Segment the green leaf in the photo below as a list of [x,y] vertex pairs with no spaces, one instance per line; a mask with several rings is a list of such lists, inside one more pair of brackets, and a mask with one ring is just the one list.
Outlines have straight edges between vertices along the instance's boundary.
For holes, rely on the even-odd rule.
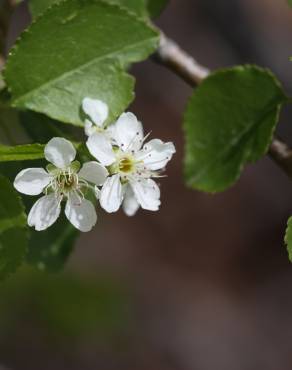
[[245,164],[259,159],[267,152],[276,125],[278,121],[279,110],[282,104],[286,99],[280,84],[272,74],[267,70],[252,66],[243,66],[219,71],[207,77],[193,94],[188,104],[185,116],[184,123],[186,142],[185,172],[187,184],[193,188],[208,192],[216,192],[225,190],[237,180]]
[[292,6],[292,0],[287,0],[289,6]]
[[62,123],[54,120],[42,114],[37,113],[32,111],[19,111],[19,120],[22,126],[33,142],[47,144],[50,139],[54,137],[65,137],[70,140],[72,139],[72,130],[78,131],[78,135],[80,140],[80,133],[78,129],[69,125],[62,124]]
[[32,17],[35,18],[39,16],[43,13],[45,12],[45,10],[54,4],[58,3],[62,0],[29,0],[29,7]]
[[44,158],[44,145],[38,144],[26,144],[28,145],[24,145],[10,146],[0,145],[0,162],[16,161],[33,160],[40,159]]
[[[145,1],[148,1],[146,0],[104,0],[104,2],[115,4],[119,5],[128,9],[133,12],[139,16],[146,16],[147,14],[146,6]],[[54,4],[59,3],[63,0],[30,0],[29,5],[33,18],[35,18],[43,13],[46,9]],[[165,0],[157,0],[158,2],[159,3],[164,1],[165,3]],[[150,2],[154,2],[156,0],[152,1],[154,0],[150,1]]]
[[80,108],[83,98],[87,96],[105,101],[110,106],[110,121],[123,112],[132,100],[134,80],[122,69],[127,65],[147,58],[155,49],[158,43],[158,33],[141,20],[116,6],[93,0],[68,0],[48,9],[43,17],[38,18],[22,36],[17,45],[10,54],[6,67],[4,77],[12,95],[12,106],[29,109],[40,112],[60,121],[82,126],[82,119],[80,113]]
[[14,109],[9,108],[1,106],[0,107],[0,140],[1,144],[11,145],[16,144],[17,140],[22,140],[22,130],[20,125],[18,112]]
[[28,237],[26,227],[26,217],[22,203],[17,193],[14,189],[6,177],[0,176],[0,279],[3,279],[16,270],[22,262],[27,250],[27,239]]
[[1,348],[3,352],[11,339],[11,345],[15,347],[15,337],[10,333],[15,333],[27,321],[36,328],[41,328],[41,332],[46,334],[46,345],[61,351],[68,347],[68,343],[78,343],[86,337],[92,343],[101,340],[103,344],[112,343],[112,339],[121,333],[127,333],[127,329],[131,328],[130,322],[131,318],[131,298],[123,281],[116,281],[111,278],[97,274],[75,273],[66,273],[58,275],[44,274],[29,269],[20,271],[15,278],[11,279],[5,284],[0,285],[0,337],[1,343],[5,342]]
[[63,267],[73,249],[74,244],[77,238],[80,234],[78,230],[74,228],[62,213],[62,215],[52,227],[42,232],[31,230],[30,235],[31,235],[30,239],[29,250],[27,257],[27,262],[42,270],[46,270],[52,272],[60,271]]
[[133,12],[137,15],[141,17],[147,17],[148,15],[147,8],[146,10],[145,0],[105,0],[109,3],[115,4],[128,9]]
[[288,254],[290,262],[292,262],[292,217],[290,217],[287,223],[287,226],[285,236],[285,243],[287,247]]
[[25,228],[15,227],[7,230],[0,234],[0,281],[6,278],[17,270],[23,262],[25,255],[27,251],[27,232]]
[[148,9],[148,11],[151,17],[154,18],[158,17],[166,6],[169,0],[146,0]]

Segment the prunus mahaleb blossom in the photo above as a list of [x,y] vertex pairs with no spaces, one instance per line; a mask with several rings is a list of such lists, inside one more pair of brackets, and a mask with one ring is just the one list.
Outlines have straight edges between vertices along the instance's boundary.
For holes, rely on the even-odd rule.
[[129,112],[122,114],[115,124],[111,125],[111,141],[102,139],[97,135],[90,135],[87,141],[87,146],[91,154],[103,165],[108,167],[110,175],[106,180],[99,195],[101,206],[109,213],[117,211],[123,202],[123,208],[126,214],[130,216],[134,215],[140,206],[145,210],[158,211],[160,204],[160,190],[153,178],[161,177],[161,171],[171,159],[176,150],[172,142],[165,143],[158,139],[154,139],[145,144],[144,143],[147,137],[144,137],[142,124],[137,119],[135,115]]
[[106,129],[105,124],[109,113],[109,109],[107,104],[100,100],[94,99],[87,97],[85,97],[82,102],[82,108],[84,113],[89,117],[85,119],[85,132],[87,136],[89,136],[95,133],[103,133]]
[[84,197],[88,189],[98,189],[97,187],[103,185],[108,175],[107,169],[100,164],[94,161],[85,163],[80,170],[80,163],[74,160],[76,156],[76,151],[71,142],[63,138],[54,138],[49,141],[44,150],[45,158],[52,163],[47,166],[46,170],[42,168],[29,168],[21,171],[16,177],[14,183],[14,187],[20,192],[27,195],[38,195],[42,193],[46,194],[36,202],[31,209],[28,216],[28,225],[34,227],[38,231],[44,230],[51,226],[59,217],[61,210],[61,201],[66,200],[65,213],[68,220],[79,230],[85,232],[90,231],[97,221],[97,217],[94,205]]

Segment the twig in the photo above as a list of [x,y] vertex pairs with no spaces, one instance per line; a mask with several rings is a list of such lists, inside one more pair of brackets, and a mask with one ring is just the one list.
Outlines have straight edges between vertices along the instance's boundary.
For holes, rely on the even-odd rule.
[[286,173],[289,177],[292,177],[292,149],[285,143],[281,140],[277,138],[274,138],[270,146],[269,150],[269,154],[273,159]]
[[160,45],[158,50],[155,56],[156,61],[172,70],[189,84],[193,87],[196,86],[202,82],[202,80],[208,76],[210,72],[207,68],[200,65],[189,55],[184,51],[173,41],[169,39],[163,34],[161,34],[160,41]]
[[[161,32],[160,45],[153,59],[160,64],[166,67],[179,76],[192,87],[194,87],[201,83],[209,74],[210,72],[206,67],[202,66],[198,63],[179,46],[175,42],[168,38]],[[274,138],[270,146],[268,153],[273,160],[285,171],[288,176],[292,178],[292,149],[284,142],[277,138]]]

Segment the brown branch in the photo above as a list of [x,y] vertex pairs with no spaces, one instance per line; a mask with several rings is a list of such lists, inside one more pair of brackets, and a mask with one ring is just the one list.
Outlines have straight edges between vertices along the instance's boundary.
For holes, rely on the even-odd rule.
[[160,41],[160,45],[158,50],[155,56],[155,60],[161,64],[167,67],[181,77],[187,83],[193,87],[199,84],[209,75],[210,71],[206,68],[200,65],[189,55],[184,51],[173,41],[169,39],[163,34],[161,34]]
[[[166,67],[179,76],[192,87],[194,87],[201,83],[209,74],[210,72],[206,67],[202,66],[193,58],[180,48],[175,42],[168,38],[161,32],[160,45],[158,50],[154,56],[154,60],[160,64]],[[268,153],[273,160],[285,171],[288,176],[292,178],[292,149],[288,145],[277,138],[274,138],[270,146]]]
[[286,173],[289,177],[292,177],[292,150],[288,145],[278,138],[274,138],[271,144],[268,152],[270,156]]

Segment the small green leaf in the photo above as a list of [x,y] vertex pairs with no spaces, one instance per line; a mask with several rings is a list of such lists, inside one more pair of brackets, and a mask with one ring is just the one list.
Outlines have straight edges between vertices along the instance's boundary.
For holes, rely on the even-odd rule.
[[285,236],[285,243],[287,247],[288,254],[290,262],[292,262],[292,217],[290,217],[287,223],[287,226]]
[[148,57],[157,47],[159,38],[158,33],[145,22],[117,6],[94,0],[68,0],[63,1],[47,10],[44,16],[38,18],[22,36],[17,45],[12,51],[9,56],[4,75],[8,87],[12,95],[12,105],[22,109],[28,109],[43,113],[57,120],[82,126],[83,122],[80,113],[81,104],[84,97],[96,98],[105,101],[110,107],[109,122],[121,114],[133,99],[134,79],[124,71],[124,67],[131,63],[140,61]]
[[27,251],[27,241],[28,237],[26,227],[26,217],[22,203],[17,193],[6,177],[0,176],[0,279],[3,279],[16,270],[22,262]]
[[259,159],[267,152],[276,125],[278,121],[279,110],[282,104],[286,99],[280,84],[272,74],[267,70],[252,66],[243,66],[219,71],[212,74],[195,90],[188,104],[184,121],[186,145],[185,171],[187,184],[193,188],[208,192],[216,192],[225,190],[237,180],[245,164]]
[[24,145],[10,146],[0,145],[0,162],[16,161],[33,160],[40,159],[44,158],[44,145],[38,144],[26,144],[28,145]]
[[287,0],[288,4],[288,5],[292,7],[292,0]]

